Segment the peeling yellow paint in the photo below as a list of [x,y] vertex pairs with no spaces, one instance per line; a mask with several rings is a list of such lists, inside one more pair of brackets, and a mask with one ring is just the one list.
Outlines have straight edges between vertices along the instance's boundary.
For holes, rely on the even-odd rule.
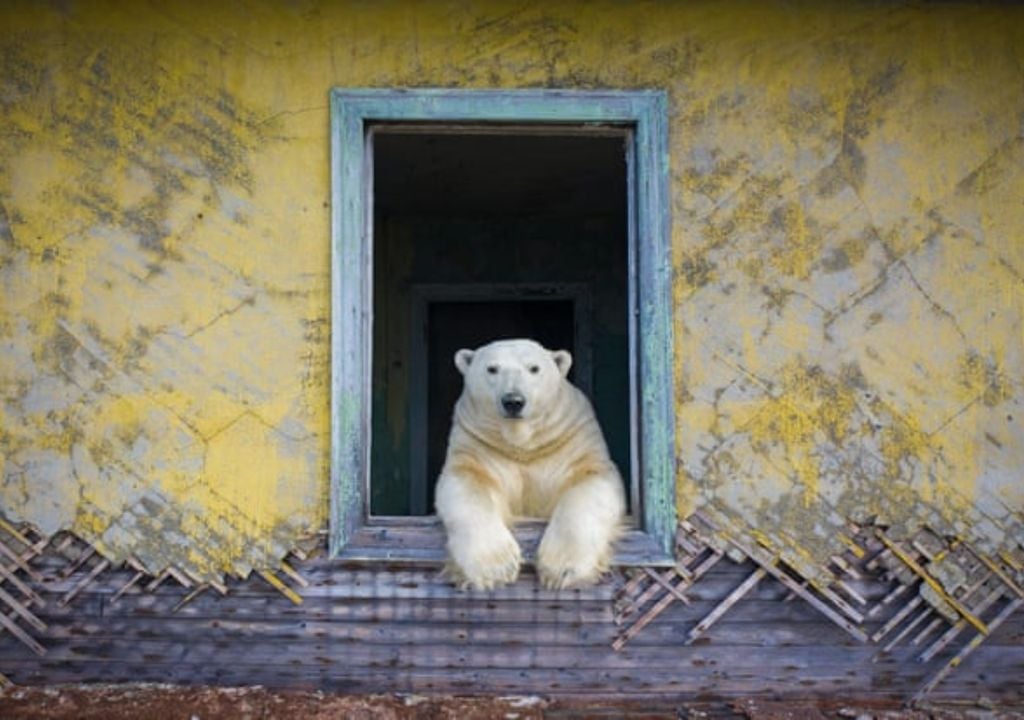
[[1013,389],[1008,379],[1002,375],[995,364],[986,362],[975,353],[969,352],[960,360],[959,379],[967,394],[972,399],[979,399],[986,406],[993,407],[1013,396]]
[[756,448],[779,444],[784,447],[786,457],[803,489],[803,502],[806,508],[814,502],[818,493],[818,480],[821,475],[820,458],[817,451],[823,437],[836,444],[842,444],[846,438],[856,404],[848,387],[828,382],[820,370],[811,370],[799,365],[782,368],[780,386],[777,395],[767,397],[761,404],[761,408],[745,428]]
[[275,3],[252,0],[242,13],[230,2],[160,6],[106,2],[61,7],[7,1],[0,11],[0,359],[0,513],[51,528],[70,527],[115,560],[133,555],[156,571],[173,564],[206,581],[256,568],[272,571],[290,546],[326,523],[329,444],[329,151],[327,93],[330,87],[653,87],[669,91],[672,238],[677,326],[673,363],[679,388],[677,505],[683,514],[712,505],[734,534],[749,533],[813,578],[842,540],[841,520],[873,518],[909,530],[924,523],[952,536],[985,527],[979,546],[992,553],[1021,544],[1024,372],[1024,151],[1019,69],[1024,62],[1024,10],[1013,6],[735,3],[662,5],[654,23],[649,7],[617,3]]
[[775,221],[781,226],[784,242],[783,246],[771,255],[771,262],[782,274],[794,276],[799,279],[805,279],[810,275],[813,265],[818,259],[823,241],[807,227],[807,221],[801,206],[795,202],[791,202],[779,208]]

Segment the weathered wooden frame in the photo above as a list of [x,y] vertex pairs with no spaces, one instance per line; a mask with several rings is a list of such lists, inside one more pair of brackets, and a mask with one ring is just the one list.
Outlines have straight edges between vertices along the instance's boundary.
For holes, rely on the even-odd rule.
[[[671,273],[668,212],[667,100],[662,91],[448,90],[335,89],[331,92],[332,190],[332,376],[330,554],[352,559],[437,560],[443,555],[437,519],[412,523],[413,518],[369,518],[365,502],[370,467],[372,340],[372,137],[368,127],[375,123],[444,124],[589,127],[616,126],[631,129],[627,155],[629,194],[629,277],[631,414],[636,436],[632,442],[634,482],[641,490],[641,528],[629,532],[619,547],[618,561],[631,564],[671,564],[676,521],[675,494],[675,429]],[[528,553],[542,529],[531,524],[517,532]]]

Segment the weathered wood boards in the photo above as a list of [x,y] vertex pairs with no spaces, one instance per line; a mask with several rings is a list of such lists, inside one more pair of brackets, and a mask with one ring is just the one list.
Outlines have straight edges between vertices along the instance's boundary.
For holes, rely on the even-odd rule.
[[[921,602],[904,611],[913,591],[892,598],[894,584],[863,573],[846,578],[847,589],[872,636],[885,627],[881,642],[902,634],[905,641],[888,646],[858,640],[799,598],[789,600],[793,591],[753,562],[739,564],[691,537],[681,537],[680,565],[667,578],[665,569],[641,569],[586,591],[556,592],[541,589],[530,571],[512,586],[491,592],[459,592],[432,567],[346,564],[320,559],[300,561],[277,574],[303,602],[295,604],[257,574],[213,593],[169,576],[153,578],[130,566],[95,571],[102,559],[92,556],[81,562],[74,540],[59,538],[29,563],[38,583],[21,570],[17,575],[41,602],[31,608],[46,630],[31,633],[46,655],[37,656],[9,632],[0,637],[0,672],[18,683],[153,681],[185,683],[246,684],[369,692],[529,693],[571,695],[743,696],[753,693],[793,697],[841,693],[853,696],[904,699],[923,689],[930,698],[1015,697],[1024,667],[1024,618],[1005,596],[985,607],[963,596],[990,630],[984,644],[965,621],[959,639],[935,646],[958,625],[946,622],[914,646],[913,638],[931,623],[920,619],[911,631],[902,631],[923,609]],[[924,648],[936,648],[927,662],[917,661]],[[3,589],[13,597],[17,585],[7,582]],[[868,553],[862,564],[879,558]]]

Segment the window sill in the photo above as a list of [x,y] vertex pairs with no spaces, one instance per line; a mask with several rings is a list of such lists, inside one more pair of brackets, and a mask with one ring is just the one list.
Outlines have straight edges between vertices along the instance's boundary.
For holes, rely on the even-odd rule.
[[[343,561],[381,561],[441,564],[445,561],[445,532],[437,517],[389,518],[372,518],[356,531],[336,558]],[[674,558],[662,550],[651,536],[637,529],[628,529],[616,544],[614,564],[625,566],[674,566]],[[513,531],[523,551],[523,559],[528,565],[533,563],[545,523],[541,521],[531,520],[518,523]]]

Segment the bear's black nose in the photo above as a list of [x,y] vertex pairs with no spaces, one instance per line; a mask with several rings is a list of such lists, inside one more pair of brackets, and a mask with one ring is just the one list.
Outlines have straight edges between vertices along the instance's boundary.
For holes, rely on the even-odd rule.
[[501,398],[501,404],[507,417],[519,417],[521,414],[526,402],[525,397],[519,393],[513,392],[505,394]]

